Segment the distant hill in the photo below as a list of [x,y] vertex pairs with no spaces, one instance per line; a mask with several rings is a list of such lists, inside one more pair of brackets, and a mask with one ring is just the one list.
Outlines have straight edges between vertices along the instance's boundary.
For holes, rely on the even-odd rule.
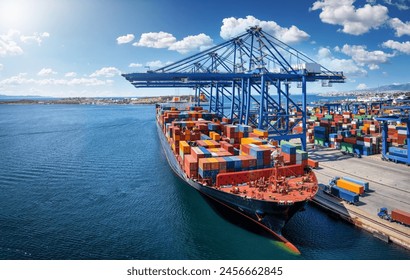
[[374,91],[410,91],[410,83],[406,83],[404,84],[396,84],[380,86],[381,87],[370,89],[366,89],[365,91],[373,90]]
[[29,95],[25,96],[17,96],[1,95],[0,93],[0,100],[20,100],[24,99],[37,100],[43,100],[56,99],[52,97],[38,96]]

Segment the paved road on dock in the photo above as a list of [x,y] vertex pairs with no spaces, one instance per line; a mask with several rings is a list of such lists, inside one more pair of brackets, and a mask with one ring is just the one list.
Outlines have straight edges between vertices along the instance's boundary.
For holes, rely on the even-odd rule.
[[372,215],[377,216],[378,209],[382,207],[387,207],[390,211],[393,209],[400,209],[410,213],[410,167],[406,165],[383,161],[380,159],[380,155],[376,155],[368,157],[356,158],[343,154],[338,150],[326,148],[318,148],[309,150],[309,157],[320,162],[319,169],[314,170],[320,184],[328,184],[329,180],[336,176],[346,176],[369,182],[370,192],[361,197],[358,208]]

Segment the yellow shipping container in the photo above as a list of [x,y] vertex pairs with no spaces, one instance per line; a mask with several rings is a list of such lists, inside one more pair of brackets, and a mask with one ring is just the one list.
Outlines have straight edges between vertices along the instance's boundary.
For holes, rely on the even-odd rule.
[[179,145],[180,152],[183,152],[183,154],[190,154],[190,148],[191,148],[187,142],[185,141],[181,141],[180,140]]
[[204,141],[208,146],[208,148],[215,148],[219,146],[218,143],[217,143],[213,140],[204,140]]
[[217,133],[215,131],[211,137],[213,140],[218,141],[220,140],[220,134]]
[[261,141],[256,138],[242,138],[241,141],[241,145],[246,144],[252,144],[261,145],[262,143],[262,141]]
[[360,195],[364,193],[364,187],[360,185],[353,182],[348,181],[343,179],[339,179],[336,183],[337,186],[344,189]]
[[253,133],[259,135],[257,136],[268,137],[268,131],[265,130],[255,129],[254,128]]

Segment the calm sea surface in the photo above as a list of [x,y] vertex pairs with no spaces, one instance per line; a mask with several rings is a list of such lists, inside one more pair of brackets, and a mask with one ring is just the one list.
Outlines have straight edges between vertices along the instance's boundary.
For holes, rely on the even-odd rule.
[[174,176],[165,159],[157,137],[154,116],[155,106],[25,105],[0,105],[0,259],[410,259],[410,252],[392,244],[386,244],[367,233],[341,221],[333,219],[319,209],[309,205],[304,212],[297,213],[284,230],[284,235],[301,250],[302,255],[296,256],[286,250],[277,242],[237,224],[234,220],[228,219],[206,201],[201,195]]

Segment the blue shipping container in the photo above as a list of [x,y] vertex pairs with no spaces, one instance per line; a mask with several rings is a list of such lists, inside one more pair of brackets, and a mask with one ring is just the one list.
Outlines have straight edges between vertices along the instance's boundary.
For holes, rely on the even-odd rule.
[[359,202],[359,195],[358,195],[354,193],[338,187],[336,186],[332,186],[331,189],[331,194],[348,202],[354,204]]

